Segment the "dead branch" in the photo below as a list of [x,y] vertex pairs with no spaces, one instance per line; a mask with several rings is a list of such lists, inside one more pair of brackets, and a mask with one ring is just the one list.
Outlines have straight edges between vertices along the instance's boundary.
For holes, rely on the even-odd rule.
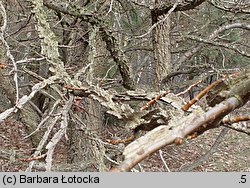
[[129,137],[124,139],[111,139],[113,140],[109,139],[106,139],[106,143],[107,142],[114,145],[122,143],[125,143],[133,141],[134,137],[133,135]]
[[74,96],[87,97],[95,100],[99,102],[100,102],[100,104],[108,108],[109,110],[106,112],[113,115],[119,119],[125,118],[130,114],[134,113],[134,111],[130,106],[125,104],[121,104],[117,102],[113,101],[113,99],[114,95],[111,92],[103,90],[103,89],[98,86],[90,86],[86,84],[87,85],[80,88],[78,88],[69,86],[65,86],[63,87],[67,89],[72,91],[71,92]]
[[0,114],[0,123],[10,116],[12,114],[17,112],[18,110],[23,108],[23,106],[33,98],[37,92],[38,92],[42,89],[46,87],[48,85],[52,85],[50,84],[54,83],[57,78],[58,77],[53,76],[48,79],[47,79],[42,82],[36,84],[32,87],[32,91],[31,92],[28,96],[26,95],[25,95],[21,98],[20,98],[18,102],[15,106],[11,108],[6,110]]
[[168,166],[162,154],[162,150],[159,150],[159,154],[161,159],[163,163],[165,168],[166,168],[167,172],[171,172],[171,171]]
[[184,106],[183,107],[182,109],[185,111],[186,111],[194,104],[198,101],[207,93],[213,88],[219,84],[219,83],[223,82],[223,79],[220,79],[216,81],[207,87],[202,91],[194,98],[190,101]]
[[[49,127],[48,125],[47,129],[39,143],[36,149],[36,150],[32,156],[35,157],[39,156],[40,155],[43,148],[45,144],[48,140],[48,138],[53,128],[59,119],[60,117],[58,114],[58,116],[51,118],[53,117],[49,117],[48,124],[49,122]],[[35,161],[31,161],[29,164],[29,167],[25,170],[28,171],[32,171],[33,166],[35,165]],[[54,103],[53,108],[57,108],[56,107],[60,102],[60,100],[58,100]]]
[[66,103],[62,110],[61,115],[61,123],[60,128],[57,133],[54,134],[54,135],[48,144],[47,143],[46,149],[48,150],[47,153],[46,160],[45,158],[46,164],[46,171],[51,171],[52,164],[52,160],[53,154],[55,147],[60,140],[66,133],[66,129],[68,125],[69,114],[68,114],[71,107],[73,103],[73,96],[70,96],[69,100]]
[[161,98],[166,96],[166,95],[170,93],[170,91],[168,91],[164,92],[164,93],[157,96],[153,99],[151,100],[145,105],[139,110],[141,111],[146,110],[149,106],[154,104],[155,102]]
[[49,120],[50,117],[51,119],[51,115],[54,113],[55,109],[59,104],[61,100],[57,100],[54,104],[51,110],[45,118],[40,122],[35,130],[31,133],[25,137],[23,138],[25,139],[31,136],[39,130],[42,126],[43,125]]
[[[250,116],[239,116],[241,117],[225,118],[223,119],[221,123],[222,126],[232,129],[236,131],[244,133],[248,135],[250,135],[250,126],[248,126],[248,124],[241,121],[248,121],[250,120]],[[241,123],[238,122],[243,122]]]
[[248,101],[250,97],[250,84],[249,72],[248,68],[245,72],[243,71],[241,76],[235,78],[226,99],[207,111],[206,113],[200,109],[194,109],[190,115],[186,115],[186,113],[173,117],[168,124],[157,127],[143,136],[133,142],[126,147],[123,153],[125,160],[116,168],[110,170],[119,172],[124,171],[128,171],[141,161],[151,154],[158,150],[162,147],[174,143],[176,140],[176,143],[181,143],[183,138],[190,134],[194,132],[201,127],[205,125],[205,129],[210,129],[218,126],[222,118],[235,109],[240,107]]
[[227,118],[223,119],[222,122],[224,124],[230,124],[237,123],[243,121],[249,121],[250,120],[250,116],[236,116],[238,117]]
[[44,159],[46,156],[46,154],[42,154],[42,155],[36,157],[26,158],[20,158],[17,160],[24,162],[28,162],[38,160]]
[[225,2],[227,1],[210,0],[209,1],[209,3],[219,9],[224,10],[222,11],[227,11],[235,13],[243,13],[250,14],[249,6],[249,2],[247,1],[239,1],[241,2],[235,1],[231,1],[231,3]]
[[183,138],[193,132],[201,126],[205,124],[208,124],[213,126],[217,125],[221,118],[236,108],[241,106],[243,104],[235,97],[231,97],[211,109],[206,113],[199,110],[196,110],[188,116],[180,117],[173,118],[169,124],[170,125],[162,125],[154,129],[138,139],[133,142],[126,147],[123,153],[125,160],[117,167],[111,170],[112,171],[120,172],[123,171],[128,171],[132,168],[138,163],[150,155],[164,146],[174,143],[177,138]]
[[[250,55],[250,54],[243,50],[240,50],[237,45],[234,45],[229,43],[229,44],[227,43],[219,42],[212,40],[205,39],[195,36],[186,36],[186,38],[200,42],[207,44],[209,44],[215,46],[219,46],[236,52],[242,55],[243,56],[248,57],[249,59]],[[246,25],[246,29],[250,30],[250,25]]]
[[171,72],[160,82],[163,84],[167,83],[170,79],[176,76],[181,75],[186,75],[198,72],[199,69],[200,71],[200,68],[204,68],[204,66],[202,67],[197,68],[195,67],[190,68],[192,69],[184,70],[180,70],[172,72]]
[[201,80],[200,80],[195,83],[191,85],[185,90],[184,91],[177,94],[176,95],[176,96],[180,96],[183,95],[189,91],[194,87],[201,83],[203,81]]

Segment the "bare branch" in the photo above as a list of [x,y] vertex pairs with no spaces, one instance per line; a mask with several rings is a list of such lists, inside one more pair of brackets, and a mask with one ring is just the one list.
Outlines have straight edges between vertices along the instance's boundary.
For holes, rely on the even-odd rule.
[[163,97],[164,97],[171,92],[169,90],[165,92],[164,93],[157,96],[155,98],[151,100],[141,108],[140,107],[140,111],[146,110],[149,106],[153,104],[158,100]]
[[19,93],[18,74],[17,74],[18,72],[17,65],[13,56],[10,51],[10,48],[7,42],[4,37],[5,31],[7,27],[7,17],[5,8],[2,3],[2,1],[1,0],[0,5],[1,12],[3,19],[3,26],[1,28],[0,38],[6,49],[7,55],[7,56],[11,61],[13,65],[14,69],[13,70],[14,74],[14,78],[16,90],[16,103],[18,103],[19,99]]
[[[228,43],[219,42],[205,39],[199,37],[193,36],[186,36],[186,38],[187,38],[201,42],[205,43],[206,44],[210,44],[216,46],[218,46],[226,48],[230,50],[232,50],[240,54],[249,58],[250,58],[250,54],[244,51],[239,49],[238,46]],[[250,25],[248,25],[249,31],[250,29]]]
[[54,112],[56,107],[57,107],[60,102],[60,100],[57,100],[54,104],[51,110],[46,117],[42,120],[34,131],[25,137],[23,138],[25,139],[31,136],[39,130],[43,124],[45,124]]
[[[246,103],[249,99],[250,86],[249,71],[248,69],[245,75],[243,72],[243,75],[236,78],[234,85],[230,89],[229,93],[228,98],[223,101],[206,112],[200,109],[194,109],[190,115],[186,115],[186,113],[177,115],[171,119],[168,125],[161,125],[155,128],[151,131],[146,134],[133,142],[126,147],[123,153],[125,160],[116,168],[110,170],[118,172],[123,171],[127,171],[134,167],[138,163],[144,159],[151,154],[155,152],[164,146],[174,143],[178,143],[179,144],[183,142],[183,138],[198,130],[204,126],[205,130],[213,128],[218,126],[222,118],[231,112],[235,109],[240,107]],[[239,81],[240,83],[236,82]]]
[[222,82],[223,82],[223,79],[220,79],[218,80],[207,87],[202,91],[194,98],[190,101],[184,106],[183,107],[182,109],[185,111],[187,110],[194,104],[198,101],[208,92],[213,88]]
[[103,41],[106,43],[107,50],[110,52],[111,56],[116,63],[118,67],[123,80],[123,86],[127,89],[132,90],[136,89],[135,88],[134,82],[130,74],[130,69],[128,65],[128,63],[123,51],[120,49],[116,38],[114,33],[112,33],[112,31],[98,16],[87,9],[86,7],[82,7],[81,9],[77,9],[73,4],[69,3],[67,3],[67,5],[62,4],[54,3],[54,1],[48,0],[44,0],[43,2],[45,6],[53,10],[64,13],[65,14],[79,18],[91,24],[92,26],[96,26],[100,28],[99,31]]
[[35,96],[35,94],[48,85],[52,84],[58,78],[54,76],[47,79],[42,82],[36,84],[32,87],[32,91],[31,92],[28,96],[26,95],[19,99],[18,103],[13,107],[5,111],[0,114],[0,124],[3,121],[13,113],[16,113],[20,108],[21,110],[23,106]]
[[222,10],[231,12],[236,13],[241,13],[250,14],[250,3],[247,1],[229,1],[231,2],[223,1],[213,0],[209,0],[209,3],[217,8]]
[[[212,33],[205,39],[210,41],[214,39],[219,36],[220,33],[230,29],[236,28],[240,28],[249,30],[249,24],[245,23],[234,23],[226,25],[220,27],[217,29]],[[176,64],[177,64],[176,68],[178,71],[178,69],[184,62],[190,58],[195,54],[201,50],[204,46],[201,42],[183,54]]]
[[46,171],[51,171],[52,163],[52,158],[55,147],[60,140],[66,133],[66,129],[68,125],[69,111],[73,103],[73,96],[70,96],[69,100],[66,103],[62,110],[61,124],[60,128],[57,133],[54,134],[54,135],[48,144],[47,143],[46,149],[48,149],[46,159],[45,158],[46,164]]
[[163,163],[165,168],[166,168],[167,172],[171,172],[171,171],[168,166],[162,154],[162,150],[159,150],[159,154],[161,159]]
[[197,82],[189,86],[188,88],[181,92],[177,94],[176,95],[176,96],[180,96],[183,95],[189,91],[194,87],[201,83],[202,81],[203,80],[198,80]]
[[[36,157],[41,154],[42,149],[47,141],[48,141],[48,138],[54,126],[57,122],[59,120],[60,116],[58,116],[54,117],[51,121],[47,121],[50,123],[48,127],[47,126],[47,130],[44,134],[37,147],[35,153],[34,151],[33,157]],[[26,171],[30,172],[32,169],[35,163],[35,161],[31,161],[28,168],[27,167]],[[55,106],[61,101],[59,100],[53,105]]]
[[33,58],[25,59],[17,61],[16,60],[16,64],[28,63],[36,61],[41,61],[47,59],[44,57],[40,57],[42,58]]
[[[223,119],[221,123],[222,126],[232,129],[236,131],[244,133],[248,135],[250,135],[250,127],[247,122],[247,121],[249,121],[250,120],[250,116],[237,116],[239,117],[228,118],[228,117]],[[246,122],[244,122],[245,120]]]
[[236,108],[241,106],[241,102],[235,97],[232,97],[216,106],[205,113],[198,110],[195,111],[191,114],[185,117],[181,117],[173,118],[169,124],[170,125],[162,125],[154,129],[138,139],[133,142],[126,147],[123,153],[125,159],[118,167],[111,170],[112,171],[128,171],[132,168],[138,163],[147,157],[151,154],[163,147],[163,146],[168,145],[173,143],[180,138],[184,138],[187,135],[191,133],[201,126],[208,123],[211,124],[216,125],[221,118]]

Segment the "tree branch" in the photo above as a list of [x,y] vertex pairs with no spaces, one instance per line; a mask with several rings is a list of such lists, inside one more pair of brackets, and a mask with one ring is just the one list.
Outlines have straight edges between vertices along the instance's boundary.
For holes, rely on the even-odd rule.
[[[211,40],[204,39],[199,37],[193,36],[186,36],[186,38],[188,38],[192,40],[197,40],[195,41],[201,42],[207,44],[213,45],[214,46],[218,46],[226,48],[230,50],[232,50],[246,57],[250,58],[250,54],[244,51],[239,49],[238,46],[228,43],[219,42]],[[250,30],[250,25],[248,25],[248,30]]]
[[138,139],[133,142],[126,147],[123,153],[125,160],[116,168],[111,169],[111,171],[119,172],[124,171],[128,171],[132,168],[138,163],[144,159],[164,146],[171,144],[175,142],[181,143],[180,139],[182,139],[195,131],[203,126],[206,127],[206,130],[218,126],[222,118],[231,112],[235,109],[240,107],[248,101],[250,97],[250,76],[246,73],[245,79],[239,78],[236,79],[241,81],[238,83],[234,83],[235,85],[231,87],[231,89],[229,92],[228,98],[206,112],[204,112],[199,109],[194,110],[191,114],[187,115],[179,115],[172,118],[168,125],[162,125],[154,129]]
[[3,19],[3,24],[1,28],[0,37],[0,39],[5,47],[6,48],[7,56],[11,61],[13,65],[14,78],[16,90],[16,103],[18,103],[19,99],[19,89],[18,78],[18,74],[17,74],[18,72],[17,65],[13,55],[11,54],[9,45],[8,44],[4,37],[5,31],[7,27],[7,16],[5,8],[2,3],[2,1],[1,0],[0,5],[1,12]]
[[13,113],[15,113],[20,109],[35,96],[35,94],[48,85],[52,84],[58,78],[54,76],[53,76],[48,79],[44,80],[45,81],[36,84],[32,87],[32,91],[28,96],[26,95],[19,99],[18,103],[13,107],[7,110],[6,110],[0,114],[0,123],[10,116]]
[[[249,30],[250,25],[246,23],[234,23],[226,25],[220,27],[217,29],[205,39],[210,41],[216,38],[220,33],[225,31],[226,30],[237,28],[240,28]],[[190,49],[191,50],[186,51],[181,57],[176,64],[176,70],[178,70],[181,65],[186,61],[192,57],[192,56],[198,52],[205,46],[204,43],[200,43],[198,44]]]
[[189,116],[183,117],[173,118],[169,124],[170,125],[162,125],[154,129],[138,139],[133,142],[126,147],[123,153],[125,160],[119,165],[115,168],[110,170],[116,172],[128,171],[132,168],[138,163],[144,159],[164,146],[174,143],[178,138],[183,138],[191,133],[197,129],[204,124],[217,125],[219,120],[227,114],[232,111],[236,108],[241,106],[241,102],[235,97],[231,97],[205,113],[197,111],[193,111]]
[[247,1],[239,1],[241,2],[235,1],[236,2],[232,1],[231,0],[231,4],[225,1],[226,2],[215,0],[209,0],[209,3],[215,7],[222,10],[231,12],[236,13],[241,13],[250,14],[250,3]]
[[[174,11],[176,12],[179,11],[184,11],[188,10],[193,9],[201,4],[207,0],[183,0],[179,2],[178,3],[178,4]],[[163,15],[167,13],[174,5],[174,3],[168,1],[166,2],[158,3],[156,7],[155,5],[152,9],[157,16]]]
[[53,136],[49,143],[47,144],[46,149],[48,150],[47,152],[47,156],[45,160],[46,162],[46,171],[51,171],[52,163],[52,159],[54,151],[55,148],[57,144],[64,135],[66,133],[66,129],[68,125],[69,120],[69,116],[68,113],[71,108],[71,107],[73,103],[73,96],[70,96],[69,100],[66,103],[62,110],[61,115],[61,123],[60,128]]
[[100,29],[100,33],[104,42],[106,43],[107,49],[110,52],[111,56],[116,63],[118,67],[123,80],[123,86],[127,89],[132,90],[136,89],[135,88],[134,82],[130,74],[129,66],[124,54],[119,47],[117,40],[114,34],[108,27],[101,18],[97,15],[88,10],[84,7],[80,8],[73,5],[69,3],[65,4],[55,3],[54,1],[50,0],[44,0],[43,2],[45,6],[49,8],[58,12],[61,12],[68,15],[79,18],[91,24],[91,25],[98,26]]

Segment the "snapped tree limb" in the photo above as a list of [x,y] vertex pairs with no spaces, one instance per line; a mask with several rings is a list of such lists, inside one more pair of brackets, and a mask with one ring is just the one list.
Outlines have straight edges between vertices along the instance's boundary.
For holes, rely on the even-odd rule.
[[[231,87],[228,98],[223,101],[212,108],[206,112],[202,111],[199,109],[194,110],[191,114],[178,116],[173,117],[167,125],[162,125],[154,129],[138,139],[133,142],[126,147],[123,153],[125,158],[123,162],[115,168],[110,170],[116,172],[128,171],[141,161],[164,146],[171,144],[180,139],[184,138],[191,133],[203,127],[204,127],[204,130],[210,129],[218,126],[222,118],[231,112],[235,109],[240,107],[248,101],[250,97],[250,76],[246,73],[241,77],[239,82]],[[245,79],[241,80],[243,76]]]

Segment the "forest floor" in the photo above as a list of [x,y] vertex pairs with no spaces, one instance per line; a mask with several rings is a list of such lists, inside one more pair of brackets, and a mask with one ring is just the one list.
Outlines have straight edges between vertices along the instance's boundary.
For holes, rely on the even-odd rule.
[[[250,136],[246,134],[234,131],[235,130],[229,130],[226,135],[222,138],[222,142],[218,146],[214,152],[208,155],[208,158],[196,166],[195,165],[210,149],[223,128],[220,128],[210,130],[192,140],[187,141],[183,144],[178,146],[173,145],[167,146],[161,149],[161,156],[158,151],[143,161],[132,170],[135,171],[152,172],[183,171],[190,167],[189,171],[198,172],[215,172],[250,171]],[[25,171],[29,163],[27,162],[21,162],[10,158],[6,153],[12,152],[13,156],[30,156],[34,150],[29,139],[24,139],[27,134],[24,126],[21,124],[13,120],[9,120],[0,124],[0,171]],[[54,160],[57,162],[66,162],[64,145],[63,141],[59,147],[58,147],[54,156]],[[243,109],[249,116],[250,109],[250,105],[248,105]],[[250,126],[250,122],[245,122],[248,127]],[[239,109],[236,113],[240,113]]]
[[231,130],[224,136],[223,141],[219,144],[214,153],[209,154],[208,159],[202,162],[196,167],[192,167],[196,161],[203,157],[208,152],[222,129],[221,128],[217,129],[211,130],[204,134],[179,146],[167,146],[162,149],[162,155],[167,167],[165,166],[163,161],[160,156],[159,152],[155,153],[147,159],[141,164],[141,168],[145,171],[156,171],[160,172],[167,171],[184,171],[184,168],[191,167],[190,171],[197,172],[213,172],[246,171],[250,172],[250,138],[248,135]]

